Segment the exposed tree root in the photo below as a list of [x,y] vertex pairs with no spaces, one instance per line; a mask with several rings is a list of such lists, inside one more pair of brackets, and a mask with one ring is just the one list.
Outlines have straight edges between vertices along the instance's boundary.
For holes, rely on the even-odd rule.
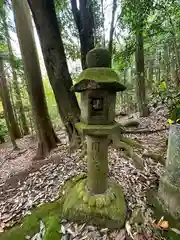
[[138,120],[134,119],[130,119],[123,122],[122,120],[121,125],[124,127],[138,127],[140,123]]
[[165,161],[164,157],[160,155],[149,151],[150,152],[145,152],[141,155],[144,157],[148,157],[152,159],[157,163],[159,162],[160,163],[163,165],[165,165]]
[[122,129],[122,132],[126,134],[140,134],[144,133],[147,134],[151,134],[167,130],[168,128],[167,126],[167,128],[152,130],[150,130],[146,128],[139,129],[129,130]]
[[144,149],[145,147],[138,143],[134,140],[130,138],[126,137],[121,134],[119,137],[120,141],[124,142],[132,147],[134,147],[140,149]]
[[[153,159],[156,163],[159,162],[163,165],[165,161],[163,157],[163,156],[160,155],[147,150],[143,145],[134,140],[123,135],[123,133],[127,133],[127,130],[124,130],[124,128],[122,124],[120,124],[119,131],[115,134],[109,136],[109,140],[110,144],[112,144],[114,148],[123,150],[123,154],[132,159],[136,168],[143,170],[144,166],[143,161],[143,157],[149,157]],[[71,144],[70,142],[70,154],[76,149],[81,148],[82,150],[80,154],[79,155],[79,159],[83,159],[86,156],[87,152],[87,145],[85,139],[85,137],[80,135],[75,134],[73,138],[72,137],[73,140]],[[134,150],[135,149],[133,148],[144,151],[139,155],[142,155],[142,157],[137,154]],[[150,131],[152,133],[153,132],[162,131],[166,129],[162,129],[160,130]],[[144,129],[147,133],[150,129]]]
[[[157,163],[159,162],[164,165],[165,163],[164,157],[156,153],[154,153],[148,150],[142,145],[136,142],[135,140],[125,137],[121,134],[113,134],[110,138],[110,142],[115,149],[119,149],[122,150],[124,155],[132,159],[134,164],[137,169],[143,170],[144,167],[143,160],[144,162],[143,157],[148,157],[152,159]],[[86,156],[87,152],[87,146],[85,140],[83,144],[81,144],[81,146],[82,150],[79,156],[80,159],[82,159]],[[134,150],[134,148],[136,149],[143,150],[142,157],[137,154]]]
[[[131,145],[127,143],[127,138],[121,137],[123,136],[118,137],[117,135],[113,135],[112,138],[112,144],[114,148],[123,150],[125,155],[126,155],[131,158],[132,158],[134,164],[136,168],[141,169],[139,170],[143,170],[144,167],[143,160],[138,154],[134,152],[133,146],[129,146]],[[130,142],[129,140],[132,140],[128,138],[128,142]],[[126,140],[126,142],[124,141],[122,140]]]
[[127,116],[127,113],[123,112],[117,112],[115,115],[116,117],[121,116]]

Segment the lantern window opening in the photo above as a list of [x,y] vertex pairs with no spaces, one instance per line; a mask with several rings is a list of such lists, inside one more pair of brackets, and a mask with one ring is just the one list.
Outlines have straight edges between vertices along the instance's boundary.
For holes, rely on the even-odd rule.
[[95,111],[102,111],[103,109],[103,98],[94,98],[91,100],[92,110]]

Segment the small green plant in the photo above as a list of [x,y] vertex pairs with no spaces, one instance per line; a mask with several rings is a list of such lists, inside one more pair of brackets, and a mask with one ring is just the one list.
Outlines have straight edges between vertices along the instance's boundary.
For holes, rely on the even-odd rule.
[[163,103],[164,104],[168,107],[170,123],[179,123],[180,119],[180,89],[173,86],[171,86],[167,87],[165,82],[163,82],[158,86],[155,87],[156,91],[154,91],[153,98],[154,101]]
[[6,124],[4,119],[0,119],[0,143],[1,143],[5,142],[5,138],[7,135],[7,129]]

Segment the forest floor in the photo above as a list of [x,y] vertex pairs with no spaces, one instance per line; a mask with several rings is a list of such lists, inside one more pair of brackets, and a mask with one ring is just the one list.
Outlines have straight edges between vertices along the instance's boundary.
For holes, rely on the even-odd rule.
[[[7,227],[11,227],[17,222],[21,220],[23,216],[30,213],[31,207],[47,202],[55,200],[58,196],[58,191],[60,187],[66,179],[79,173],[86,172],[87,170],[85,161],[78,158],[80,150],[70,155],[69,153],[68,140],[66,133],[63,129],[57,132],[62,143],[44,160],[38,161],[32,161],[36,148],[36,140],[29,135],[17,141],[19,150],[13,151],[10,143],[0,144],[0,232],[4,231]],[[109,173],[110,177],[115,179],[123,188],[128,207],[132,211],[139,208],[143,210],[144,218],[146,229],[145,233],[133,235],[135,239],[155,239],[152,234],[151,228],[147,229],[153,222],[151,211],[147,206],[146,191],[151,188],[156,190],[159,177],[163,174],[164,168],[160,163],[155,163],[151,158],[144,158],[144,170],[139,170],[134,167],[132,159],[123,157],[122,151],[109,147]],[[125,230],[110,232],[106,229],[98,230],[95,226],[78,225],[74,223],[68,223],[68,228],[79,236],[72,239],[104,239],[113,239],[120,240],[133,238],[125,238]],[[136,140],[151,151],[166,155],[166,141],[168,134],[168,129],[154,133],[148,134],[129,134],[128,136]],[[140,118],[140,128],[148,128],[149,130],[167,128],[166,110],[163,107],[155,110],[146,118]],[[128,227],[129,231],[134,233],[135,230]],[[137,153],[141,155],[142,152]],[[120,118],[116,120],[122,120]]]

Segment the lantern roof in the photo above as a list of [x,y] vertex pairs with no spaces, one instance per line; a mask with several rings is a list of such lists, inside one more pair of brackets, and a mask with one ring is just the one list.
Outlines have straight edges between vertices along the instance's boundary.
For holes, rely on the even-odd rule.
[[73,91],[78,92],[84,91],[86,90],[101,89],[117,92],[118,91],[123,91],[127,88],[122,84],[121,85],[120,80],[118,74],[110,67],[111,65],[111,58],[108,50],[107,49],[99,48],[95,48],[93,49],[87,53],[86,60],[88,68],[83,71],[76,80],[76,83],[72,88]]
[[72,88],[73,91],[79,92],[87,90],[98,89],[108,89],[108,90],[117,92],[118,91],[123,91],[127,88],[124,85],[119,82],[119,77],[118,75],[113,69],[105,67],[98,67],[96,68],[88,68],[83,71],[79,76],[76,81],[76,83]]

